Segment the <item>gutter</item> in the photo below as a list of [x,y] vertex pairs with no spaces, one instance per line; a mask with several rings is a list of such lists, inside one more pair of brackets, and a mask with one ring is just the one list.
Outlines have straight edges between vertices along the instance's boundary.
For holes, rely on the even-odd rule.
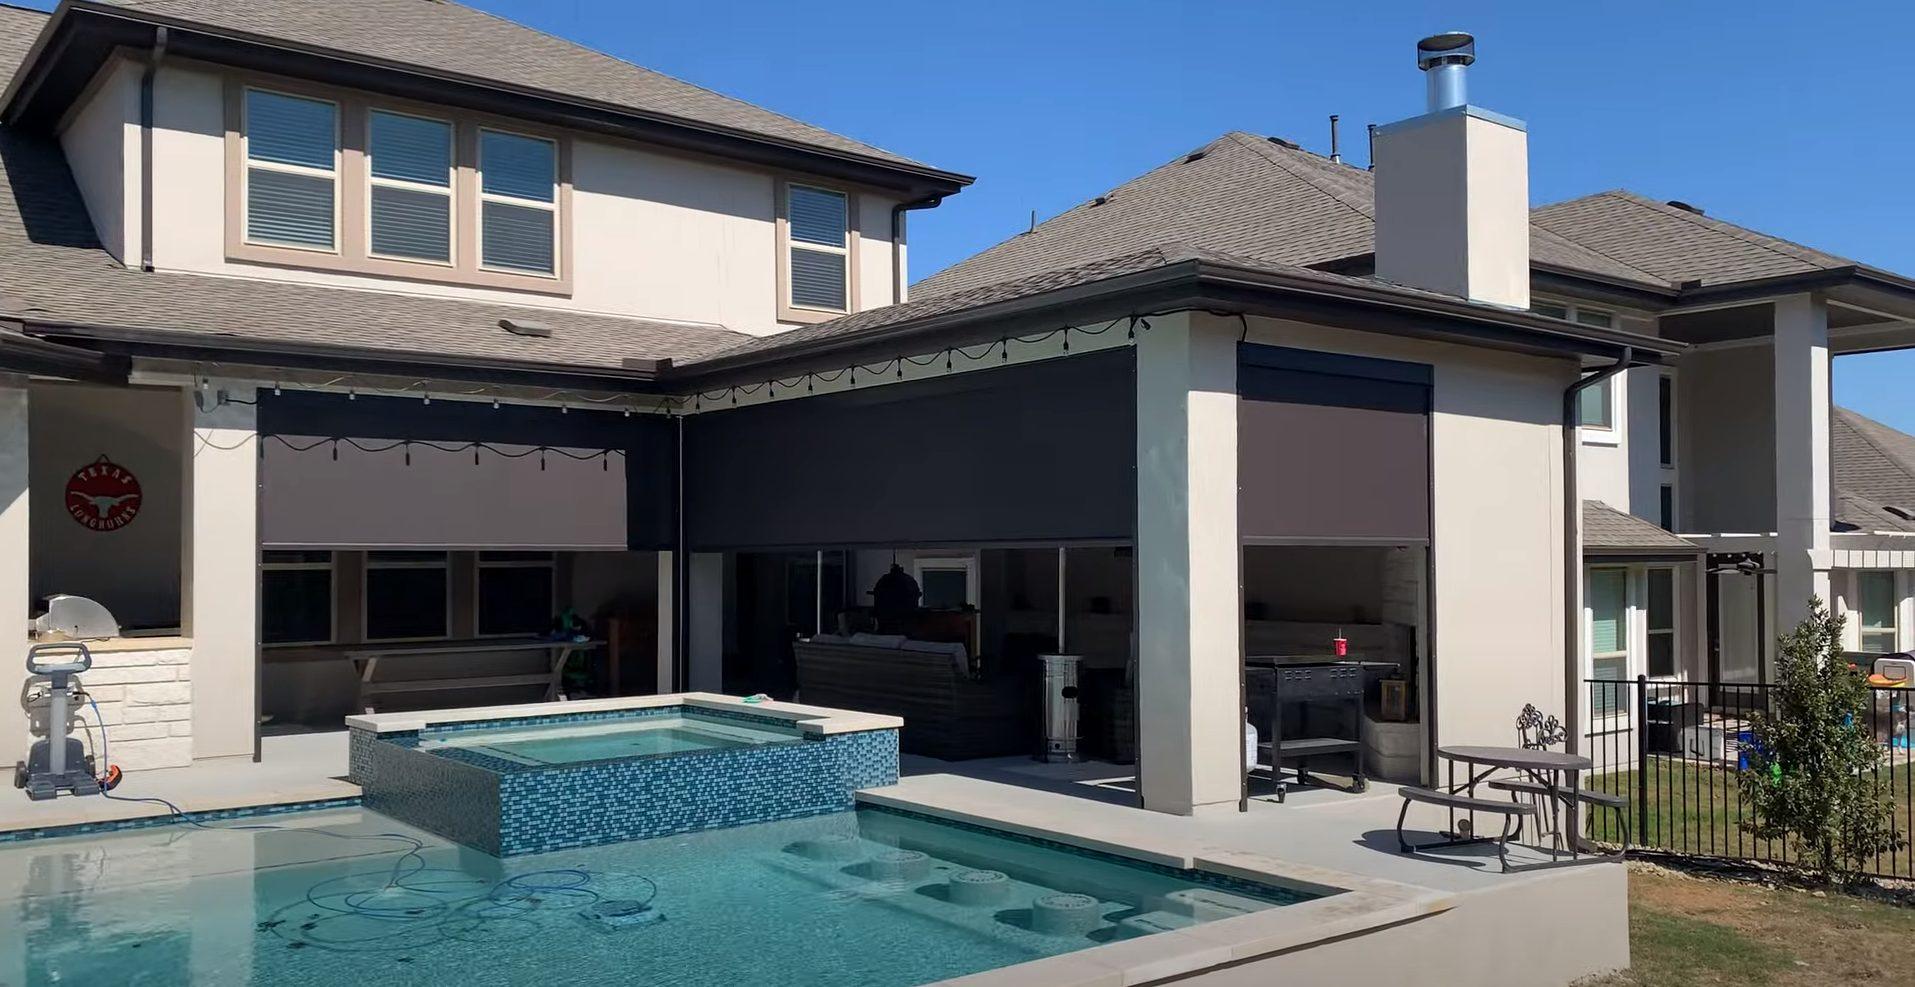
[[1562,409],[1564,494],[1563,499],[1563,531],[1565,720],[1570,726],[1566,744],[1569,753],[1579,753],[1581,748],[1580,690],[1579,673],[1581,658],[1581,593],[1582,567],[1580,529],[1582,500],[1580,496],[1578,472],[1579,446],[1579,399],[1584,390],[1606,382],[1635,364],[1633,348],[1625,347],[1615,363],[1596,372],[1582,375],[1564,391]]
[[169,39],[169,28],[159,25],[154,32],[152,47],[141,76],[139,95],[141,160],[140,208],[141,224],[140,270],[149,273],[154,272],[154,182],[153,178],[155,107],[155,81],[158,67],[165,54]]
[[892,288],[893,304],[903,304],[905,300],[905,266],[903,258],[905,231],[905,212],[915,209],[934,208],[942,202],[942,196],[932,195],[894,205],[891,211],[891,232]]

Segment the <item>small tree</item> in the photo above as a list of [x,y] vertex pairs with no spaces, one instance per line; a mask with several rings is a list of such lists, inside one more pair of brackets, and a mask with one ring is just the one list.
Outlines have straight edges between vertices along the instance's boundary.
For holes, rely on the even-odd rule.
[[1811,598],[1809,616],[1781,639],[1776,681],[1767,710],[1754,713],[1750,769],[1739,773],[1740,790],[1753,811],[1742,819],[1742,828],[1759,838],[1794,840],[1796,866],[1820,881],[1852,882],[1866,859],[1903,845],[1893,828],[1891,805],[1874,770],[1881,755],[1869,727],[1871,695],[1863,677],[1850,667],[1840,648],[1844,618],[1832,615],[1819,598]]

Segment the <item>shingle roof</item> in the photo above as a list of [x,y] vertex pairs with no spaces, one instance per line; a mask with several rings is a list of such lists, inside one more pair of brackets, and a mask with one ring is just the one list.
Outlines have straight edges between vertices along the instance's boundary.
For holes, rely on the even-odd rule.
[[[987,250],[935,274],[911,287],[915,296],[943,294],[1130,253],[1158,243],[1175,241],[1252,259],[1294,265],[1317,265],[1364,256],[1374,250],[1374,174],[1255,134],[1232,132]],[[1672,288],[1670,282],[1584,246],[1536,223],[1531,225],[1531,249],[1534,262],[1656,288]]]
[[1852,266],[1853,261],[1622,190],[1613,190],[1534,209],[1532,223],[1613,259],[1675,284],[1693,280],[1712,285]]
[[1915,437],[1838,406],[1831,416],[1831,464],[1836,491],[1836,522],[1861,530],[1915,531],[1915,479]]
[[672,117],[889,163],[922,166],[919,162],[448,0],[96,0],[100,4],[235,32],[242,32],[345,55],[416,67],[439,73],[502,83],[522,89],[595,102],[617,108]]
[[1648,521],[1615,509],[1597,500],[1584,500],[1583,505],[1583,544],[1585,552],[1700,552],[1698,546]]

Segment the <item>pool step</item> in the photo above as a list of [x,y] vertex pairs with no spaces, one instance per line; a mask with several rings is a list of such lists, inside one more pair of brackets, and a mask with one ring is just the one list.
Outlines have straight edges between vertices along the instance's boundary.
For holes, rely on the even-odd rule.
[[1226,919],[1262,911],[1270,907],[1267,903],[1250,898],[1211,888],[1194,887],[1166,893],[1160,900],[1160,906],[1164,911],[1190,917],[1198,922]]

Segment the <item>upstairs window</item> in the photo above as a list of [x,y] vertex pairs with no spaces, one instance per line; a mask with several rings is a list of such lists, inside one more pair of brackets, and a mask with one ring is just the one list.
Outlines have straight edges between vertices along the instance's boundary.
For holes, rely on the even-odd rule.
[[1578,394],[1578,424],[1583,427],[1608,430],[1614,428],[1613,407],[1613,387],[1614,377],[1581,390]]
[[245,237],[248,242],[324,251],[336,250],[339,129],[338,105],[329,101],[295,96],[259,89],[247,89],[244,94],[243,123],[245,166]]
[[522,273],[551,275],[556,273],[556,245],[558,221],[557,148],[553,141],[492,130],[479,131],[481,266]]
[[791,308],[833,313],[849,311],[849,273],[851,261],[849,203],[845,193],[792,183],[786,187],[786,266],[788,273],[787,297]]
[[368,116],[368,251],[374,256],[445,263],[452,261],[453,185],[453,126],[445,121],[374,109]]

